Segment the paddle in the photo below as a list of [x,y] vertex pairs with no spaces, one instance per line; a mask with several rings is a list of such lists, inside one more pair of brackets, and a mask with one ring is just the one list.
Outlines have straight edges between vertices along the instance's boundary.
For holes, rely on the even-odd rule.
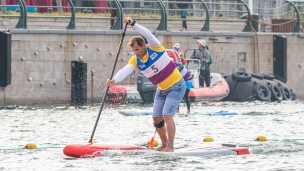
[[[109,86],[107,86],[105,93],[104,93],[102,102],[101,107],[99,111],[98,117],[97,117],[94,128],[92,132],[91,137],[89,141],[89,143],[92,143],[93,138],[96,128],[98,124],[99,119],[103,108],[107,92],[108,92],[109,88]],[[121,39],[118,50],[115,61],[113,67],[111,74],[110,79],[112,79],[118,59],[120,52],[121,47],[123,42],[123,40],[125,36],[127,25],[127,24],[126,22],[124,29],[124,31],[123,31]]]

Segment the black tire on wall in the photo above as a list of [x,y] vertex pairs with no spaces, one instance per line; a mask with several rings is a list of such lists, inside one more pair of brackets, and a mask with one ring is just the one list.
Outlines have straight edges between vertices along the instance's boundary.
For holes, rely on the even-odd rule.
[[273,75],[267,74],[262,74],[264,78],[265,79],[269,80],[273,80],[275,77]]
[[271,93],[271,100],[274,101],[279,101],[283,100],[283,95],[281,90],[277,85],[273,84],[269,84],[269,85],[268,87]]
[[259,74],[251,74],[253,78],[259,79],[261,80],[265,77],[263,75]]
[[282,92],[283,98],[283,100],[292,100],[292,94],[289,88],[285,87],[286,86],[282,86],[280,87]]
[[252,77],[251,74],[244,72],[234,72],[232,75],[232,79],[234,80],[238,80],[242,82],[250,81]]
[[292,100],[296,100],[297,98],[296,94],[294,93],[292,89],[290,89],[292,96]]
[[271,96],[271,92],[270,91],[267,87],[267,86],[262,84],[259,84],[255,85],[255,86],[253,90],[258,99],[262,101],[270,101]]

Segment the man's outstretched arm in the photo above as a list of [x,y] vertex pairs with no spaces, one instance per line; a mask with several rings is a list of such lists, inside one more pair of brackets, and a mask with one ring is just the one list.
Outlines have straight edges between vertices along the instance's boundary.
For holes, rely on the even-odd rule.
[[147,28],[146,28],[137,23],[130,17],[126,17],[124,20],[124,22],[128,23],[128,24],[133,26],[140,34],[146,38],[148,42],[151,46],[156,47],[162,44],[160,42]]

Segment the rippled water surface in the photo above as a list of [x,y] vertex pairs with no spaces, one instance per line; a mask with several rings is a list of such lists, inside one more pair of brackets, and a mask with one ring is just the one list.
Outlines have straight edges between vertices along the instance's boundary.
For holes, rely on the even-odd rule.
[[[251,154],[238,156],[215,156],[193,157],[175,157],[157,154],[143,155],[131,155],[89,158],[73,158],[65,156],[62,150],[65,145],[77,143],[87,143],[91,135],[99,111],[100,105],[77,108],[68,106],[44,107],[25,107],[25,106],[0,109],[0,128],[0,170],[100,170],[304,170],[303,163],[304,159],[304,135],[303,118],[304,110],[303,101],[277,103],[251,102],[241,103],[225,102],[194,104],[191,111],[204,112],[212,112],[224,110],[237,111],[239,115],[233,116],[176,115],[175,120],[177,129],[175,142],[176,146],[189,145],[197,146],[206,145],[202,140],[206,137],[211,137],[216,141],[207,144],[211,146],[223,143],[228,143],[249,148]],[[139,104],[115,106],[106,104],[102,112],[94,137],[98,143],[133,144],[141,144],[146,142],[154,135],[151,116],[124,116],[118,113],[118,110],[126,109],[135,110],[151,110],[151,106],[145,107]],[[24,145],[30,142],[35,143],[39,148],[34,150],[22,149]],[[253,141],[258,135],[263,135],[273,141],[263,142]],[[181,103],[181,112],[186,112],[185,108]],[[303,140],[292,140],[292,138],[299,138]],[[160,141],[158,135],[156,139]]]

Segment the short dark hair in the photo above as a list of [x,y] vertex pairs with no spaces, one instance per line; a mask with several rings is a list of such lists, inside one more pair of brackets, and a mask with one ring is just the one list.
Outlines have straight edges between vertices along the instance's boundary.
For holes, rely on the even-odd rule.
[[145,43],[144,39],[140,36],[133,36],[132,38],[131,36],[130,42],[129,40],[128,46],[133,47],[136,42],[139,46],[141,46]]

